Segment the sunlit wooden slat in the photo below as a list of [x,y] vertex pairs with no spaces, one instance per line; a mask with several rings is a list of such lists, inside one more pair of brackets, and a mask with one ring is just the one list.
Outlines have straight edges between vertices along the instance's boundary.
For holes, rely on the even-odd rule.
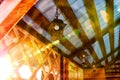
[[0,39],[2,39],[5,34],[15,25],[16,25],[18,21],[22,18],[29,9],[34,5],[37,0],[31,0],[27,1],[25,0],[21,0],[20,2],[10,13],[3,21],[0,25],[0,28],[4,31],[0,33]]

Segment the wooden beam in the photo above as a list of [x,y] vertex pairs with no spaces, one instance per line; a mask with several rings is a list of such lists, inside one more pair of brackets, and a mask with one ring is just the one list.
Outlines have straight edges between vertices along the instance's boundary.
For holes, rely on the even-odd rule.
[[27,15],[35,22],[41,27],[45,30],[48,31],[48,28],[50,24],[50,22],[38,9],[34,6],[28,11]]
[[119,24],[120,24],[120,18],[117,19],[117,20],[112,23],[114,24],[109,24],[108,22],[108,26],[106,27],[107,28],[102,31],[102,35],[104,35],[110,31],[114,28]]
[[64,58],[61,54],[60,59],[60,80],[63,80],[64,79],[63,75],[64,77],[64,67],[65,69],[64,64]]
[[[98,17],[96,9],[94,2],[94,0],[88,1],[90,0],[84,0],[84,4],[86,8],[86,10],[88,14],[91,21],[95,23],[92,24],[94,24],[93,28],[96,34],[96,36],[95,37],[98,42],[99,42],[102,53],[103,57],[106,56],[106,52],[104,43],[103,38],[102,32],[100,26],[100,24],[98,19],[99,15]],[[94,28],[94,26],[95,26],[95,27]]]
[[[108,30],[109,34],[110,38],[109,36],[110,43],[110,48],[112,52],[114,49],[114,26],[115,28],[114,21],[114,2],[113,4],[114,0],[105,0],[106,2],[106,11],[108,15],[108,23],[109,29],[108,27],[109,32]],[[114,54],[111,55],[112,61],[114,58]],[[112,27],[111,28],[111,26],[112,26]],[[108,64],[109,64],[109,63],[108,62]]]
[[[1,12],[0,19],[6,18],[4,20],[3,19],[1,23],[0,21],[0,31],[1,29],[0,34],[0,39],[2,39],[5,35],[9,33],[9,32],[12,28],[13,27],[17,24],[17,23],[27,12],[35,3],[37,0],[28,0],[30,1],[22,0],[16,0],[18,1],[14,0],[16,1],[12,0],[10,1],[6,0],[8,1],[3,1],[2,5],[1,3],[0,6],[1,4],[0,9]],[[12,5],[17,4],[14,6]],[[14,9],[11,11],[9,10]],[[19,1],[21,2],[18,2]],[[14,7],[11,7],[12,6]],[[9,9],[10,8],[12,9]],[[6,14],[7,13],[9,14]]]
[[46,44],[50,43],[50,41],[49,41],[44,37],[38,33],[31,27],[28,25],[26,24],[28,23],[23,22],[25,21],[20,20],[17,25],[28,32],[29,33],[40,40],[41,41]]

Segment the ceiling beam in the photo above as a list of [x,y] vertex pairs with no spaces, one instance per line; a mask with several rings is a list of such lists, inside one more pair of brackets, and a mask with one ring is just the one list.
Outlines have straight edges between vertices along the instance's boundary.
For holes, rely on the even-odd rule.
[[[81,48],[79,48],[69,56],[73,57],[77,55],[76,54],[80,53],[80,51],[84,49],[86,48],[89,49],[90,52],[93,57],[94,55],[94,59],[98,59],[98,58],[95,53],[92,47],[90,42],[89,41],[88,37],[86,36],[85,32],[81,26],[81,25],[78,19],[74,13],[70,5],[67,1],[68,0],[59,0],[59,3],[58,0],[54,0],[55,3],[58,7],[62,13],[65,17],[66,19],[73,29],[76,29],[81,31],[82,32],[78,35],[81,40],[82,40],[83,44],[82,47],[83,45],[82,49],[81,50],[79,50]],[[84,46],[86,44],[87,42],[87,46]]]
[[2,0],[3,4],[1,2],[0,7],[0,13],[1,11],[0,16],[0,31],[1,29],[0,34],[0,40],[4,38],[4,36],[10,32],[10,31],[17,23],[27,12],[37,1],[38,0],[28,0],[30,1],[22,0],[17,0],[13,1],[15,0],[9,0],[11,1],[8,0],[4,1],[6,0]]
[[[110,47],[111,51],[115,50],[114,49],[114,26],[115,28],[114,21],[114,5],[113,1],[115,0],[105,0],[106,2],[106,11],[108,15],[108,23],[109,29],[108,27],[109,33]],[[111,55],[112,61],[114,58],[114,54]]]
[[50,24],[50,22],[38,9],[34,6],[28,11],[27,15],[36,23],[45,30],[48,31],[48,28]]
[[27,22],[26,24],[23,20],[20,20],[17,25],[21,28],[25,30],[32,35],[37,38],[39,38],[37,39],[46,44],[50,43],[50,41],[49,41],[44,37],[38,33],[31,27],[28,25],[27,26]]
[[120,24],[120,18],[117,19],[117,20],[112,23],[114,24],[109,24],[108,22],[108,26],[106,27],[107,28],[102,31],[102,35],[104,35],[110,31],[110,30],[114,28],[119,24]]
[[84,0],[84,4],[86,8],[86,10],[88,14],[91,21],[93,22],[94,26],[92,26],[96,34],[95,37],[96,39],[99,43],[102,53],[103,57],[106,56],[106,52],[104,43],[103,38],[102,32],[100,27],[99,18],[98,20],[99,15],[98,17],[96,9],[94,2],[94,0],[88,1],[90,0]]

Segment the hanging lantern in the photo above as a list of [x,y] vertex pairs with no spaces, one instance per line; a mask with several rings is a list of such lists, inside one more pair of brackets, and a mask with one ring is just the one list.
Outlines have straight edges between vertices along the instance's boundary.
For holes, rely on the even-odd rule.
[[64,26],[65,28],[66,24],[60,19],[58,19],[58,14],[59,16],[58,11],[58,9],[56,9],[56,13],[55,18],[50,24],[49,28],[49,32],[51,36],[51,38],[53,41],[62,39],[63,35]]

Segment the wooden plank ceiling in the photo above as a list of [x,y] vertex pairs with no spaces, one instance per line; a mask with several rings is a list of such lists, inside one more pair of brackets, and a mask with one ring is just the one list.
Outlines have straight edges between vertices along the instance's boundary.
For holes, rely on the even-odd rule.
[[[120,12],[119,11],[115,13],[116,6],[115,0],[100,0],[102,1],[94,0],[46,0],[39,0],[37,4],[32,7],[29,11],[23,18],[21,21],[19,21],[17,25],[24,29],[34,36],[38,38],[38,39],[46,44],[53,42],[50,39],[49,29],[48,28],[51,22],[54,19],[55,15],[55,11],[57,6],[58,8],[60,13],[60,17],[59,18],[63,19],[63,21],[67,24],[67,28],[65,28],[64,31],[64,33],[65,39],[60,39],[59,38],[60,42],[59,44],[55,46],[55,47],[60,50],[57,51],[62,51],[57,53],[59,53],[65,57],[69,58],[69,59],[83,68],[88,68],[92,67],[92,65],[96,64],[96,67],[100,67],[112,64],[118,54],[119,52],[120,54],[119,48],[120,50],[120,38],[119,40],[120,34],[120,28],[119,24],[120,20],[120,15],[119,17]],[[67,29],[70,30],[69,28],[73,29],[72,30],[67,32]],[[114,18],[114,16],[115,18],[117,13],[117,19]],[[86,17],[83,17],[87,15],[87,20]],[[77,12],[80,12],[78,15]],[[120,3],[120,1],[117,2]],[[96,6],[99,5],[99,7]],[[81,21],[84,20],[84,22]],[[117,45],[117,47],[114,46]],[[82,15],[80,14],[83,13]],[[84,11],[85,9],[85,13]],[[117,34],[117,38],[116,36]]]

